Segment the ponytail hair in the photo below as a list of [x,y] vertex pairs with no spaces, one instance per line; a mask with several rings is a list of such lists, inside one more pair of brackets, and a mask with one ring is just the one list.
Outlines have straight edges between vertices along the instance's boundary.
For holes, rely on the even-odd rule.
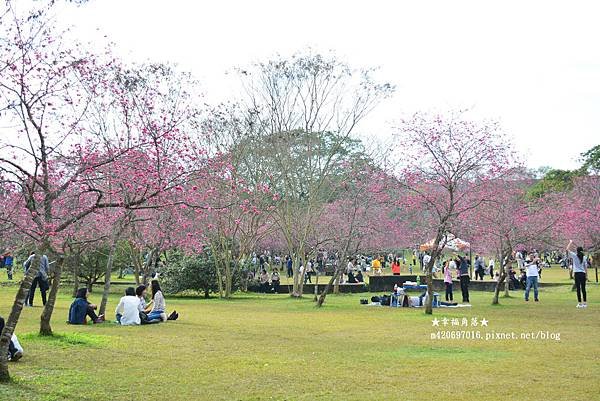
[[581,246],[577,248],[577,256],[581,264],[582,263],[583,263],[584,254],[583,250],[583,246],[582,248]]

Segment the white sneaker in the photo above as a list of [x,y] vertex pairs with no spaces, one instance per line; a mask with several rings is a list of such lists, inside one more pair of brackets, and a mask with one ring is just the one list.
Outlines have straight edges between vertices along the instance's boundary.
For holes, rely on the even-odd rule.
[[585,308],[587,308],[587,303],[583,303],[582,307]]
[[583,305],[580,303],[578,303],[576,307],[577,308],[583,308]]

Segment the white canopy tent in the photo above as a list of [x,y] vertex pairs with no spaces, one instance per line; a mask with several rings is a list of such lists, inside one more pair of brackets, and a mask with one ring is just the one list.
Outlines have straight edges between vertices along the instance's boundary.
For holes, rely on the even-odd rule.
[[[470,243],[459,238],[450,233],[448,233],[442,240],[440,244],[440,248],[445,242],[444,250],[459,251],[464,252],[470,248]],[[433,249],[435,239],[431,239],[431,240],[423,244],[419,247],[421,251],[427,251]]]

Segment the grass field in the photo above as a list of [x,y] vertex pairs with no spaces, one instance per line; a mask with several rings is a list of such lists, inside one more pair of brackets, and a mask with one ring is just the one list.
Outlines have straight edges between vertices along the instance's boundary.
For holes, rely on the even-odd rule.
[[[25,309],[16,330],[27,353],[21,361],[10,365],[14,383],[0,386],[0,400],[130,400],[153,399],[186,400],[564,400],[593,400],[600,394],[600,348],[598,337],[600,326],[600,292],[597,284],[590,284],[588,309],[575,309],[576,298],[567,285],[542,290],[540,303],[524,303],[521,292],[515,292],[499,306],[490,306],[490,293],[472,293],[473,308],[434,309],[434,317],[489,319],[489,327],[432,327],[432,317],[417,309],[359,306],[359,299],[367,294],[331,296],[322,310],[315,309],[310,298],[295,300],[285,295],[238,295],[232,300],[180,298],[167,297],[167,306],[180,312],[180,320],[152,326],[122,327],[112,324],[73,326],[65,324],[70,298],[66,292],[60,296],[53,320],[55,338],[41,338],[36,335],[41,307]],[[485,339],[486,334],[539,332],[560,333],[560,340]],[[437,331],[458,330],[479,331],[483,339],[430,339]],[[0,287],[0,313],[7,314],[15,292],[15,287]],[[112,294],[109,306],[111,313],[120,295]],[[100,291],[92,294],[91,301],[99,302]]]

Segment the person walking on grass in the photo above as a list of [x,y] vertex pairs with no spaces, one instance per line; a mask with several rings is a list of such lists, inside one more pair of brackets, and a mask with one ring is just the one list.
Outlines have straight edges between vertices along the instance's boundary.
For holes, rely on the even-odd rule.
[[573,272],[578,301],[577,308],[587,308],[587,303],[586,284],[587,278],[587,271],[589,264],[588,258],[584,255],[583,247],[577,247],[576,253],[571,251],[572,243],[574,242],[570,241],[566,249],[568,255],[572,260]]
[[534,290],[534,301],[539,303],[538,291],[539,277],[538,266],[537,262],[539,261],[537,258],[533,260],[529,255],[525,261],[526,281],[526,285],[524,297],[526,302],[530,301],[529,300],[529,294],[532,286]]

